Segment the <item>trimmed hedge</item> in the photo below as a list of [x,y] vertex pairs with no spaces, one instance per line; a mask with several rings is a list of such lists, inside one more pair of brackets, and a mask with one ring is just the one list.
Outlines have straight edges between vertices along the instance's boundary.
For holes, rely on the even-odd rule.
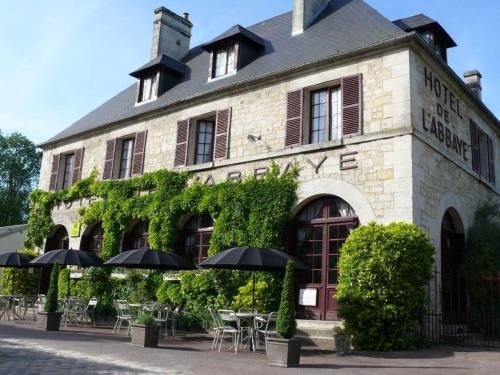
[[296,329],[294,291],[294,263],[290,260],[288,260],[282,289],[281,300],[278,312],[278,318],[276,324],[276,330],[277,334],[284,338],[290,339],[295,333]]
[[423,340],[417,328],[426,304],[425,287],[430,279],[433,260],[434,248],[424,232],[413,224],[401,223],[394,223],[387,226],[371,223],[356,229],[352,232],[342,248],[339,264],[339,281],[336,297],[339,304],[339,315],[345,319],[346,330],[353,335],[353,344],[356,349],[383,351],[412,349],[423,345]]

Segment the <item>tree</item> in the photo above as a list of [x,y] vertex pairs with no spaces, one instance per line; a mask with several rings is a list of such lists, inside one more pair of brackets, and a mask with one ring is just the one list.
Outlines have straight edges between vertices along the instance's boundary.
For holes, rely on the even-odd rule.
[[294,288],[294,263],[290,260],[288,260],[282,289],[281,300],[278,312],[278,318],[276,324],[276,331],[281,337],[289,339],[295,334],[296,328],[295,311]]
[[4,135],[0,132],[0,226],[4,226],[25,223],[27,219],[28,211],[28,198],[29,194],[36,184],[39,172],[41,155],[36,149],[35,144],[20,133],[15,132],[9,135]]

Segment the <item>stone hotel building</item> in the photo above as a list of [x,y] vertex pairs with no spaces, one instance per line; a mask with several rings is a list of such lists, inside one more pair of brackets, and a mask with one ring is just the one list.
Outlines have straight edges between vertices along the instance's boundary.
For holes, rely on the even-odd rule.
[[[480,203],[500,198],[497,182],[499,121],[481,100],[481,73],[472,70],[460,77],[447,64],[447,50],[457,44],[438,22],[422,14],[391,22],[362,0],[293,0],[293,10],[247,27],[236,25],[201,46],[190,47],[192,27],[188,14],[178,15],[163,7],[155,9],[150,61],[130,74],[137,82],[41,145],[43,156],[39,188],[50,191],[62,189],[97,170],[101,180],[122,179],[161,169],[189,171],[205,184],[267,173],[271,160],[286,170],[295,161],[300,167],[298,198],[292,211],[294,234],[288,250],[304,261],[313,256],[312,269],[302,281],[298,310],[300,317],[321,320],[336,320],[335,292],[339,249],[352,227],[374,221],[381,223],[400,221],[414,223],[426,230],[436,247],[436,266],[443,274],[436,283],[453,294],[455,279],[446,277],[461,265],[465,234]],[[98,251],[103,232],[98,223],[71,234],[70,227],[79,220],[78,209],[89,202],[80,201],[54,208],[52,216],[55,226],[44,243],[44,252],[62,246]],[[192,217],[178,225],[187,242],[196,236],[200,254],[206,251],[213,221],[210,217]],[[123,236],[140,244],[147,238],[147,221],[133,224]]]

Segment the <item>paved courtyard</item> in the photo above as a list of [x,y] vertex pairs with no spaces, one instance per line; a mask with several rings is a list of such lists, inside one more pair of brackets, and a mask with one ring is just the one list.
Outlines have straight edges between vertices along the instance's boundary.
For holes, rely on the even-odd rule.
[[229,342],[225,351],[220,353],[209,351],[210,341],[206,335],[198,334],[180,335],[162,342],[158,349],[145,349],[128,344],[129,339],[123,336],[113,336],[110,329],[94,329],[68,328],[60,332],[46,332],[35,329],[32,322],[2,322],[0,324],[0,374],[182,374],[362,374],[500,374],[500,352],[472,350],[462,348],[440,347],[417,351],[390,353],[358,353],[349,356],[339,357],[330,352],[322,352],[314,350],[303,350],[300,368],[288,369],[268,367],[264,352],[251,353],[243,352],[236,355],[228,350]]

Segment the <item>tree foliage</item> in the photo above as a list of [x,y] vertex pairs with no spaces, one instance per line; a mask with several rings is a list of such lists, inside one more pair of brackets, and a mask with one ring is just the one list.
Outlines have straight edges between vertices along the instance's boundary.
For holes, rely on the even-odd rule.
[[346,330],[353,335],[353,344],[356,349],[384,351],[412,349],[422,344],[422,340],[417,331],[417,323],[423,314],[426,302],[425,287],[430,279],[433,260],[434,248],[424,232],[413,224],[395,223],[386,226],[373,223],[354,229],[342,248],[339,264],[339,280],[336,296],[339,307],[339,315],[345,319]]
[[36,184],[40,166],[40,155],[37,151],[35,145],[25,137],[19,133],[13,133],[9,135],[3,135],[0,131],[0,226],[5,226],[25,223],[27,219],[28,213],[29,194]]
[[277,334],[284,338],[290,339],[295,334],[296,328],[296,322],[295,317],[296,313],[295,309],[294,290],[294,261],[288,260],[285,273],[282,290],[281,299],[278,312],[278,318],[276,324],[276,330]]

